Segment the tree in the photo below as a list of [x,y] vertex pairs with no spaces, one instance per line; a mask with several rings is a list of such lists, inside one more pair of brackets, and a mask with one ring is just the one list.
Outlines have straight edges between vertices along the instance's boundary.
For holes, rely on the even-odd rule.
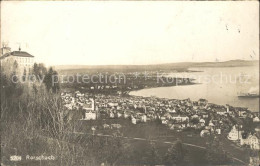
[[33,68],[33,73],[35,76],[39,75],[39,68],[37,63],[34,63]]
[[253,123],[253,119],[248,117],[247,116],[244,120],[243,127],[244,132],[253,134],[255,131],[255,124]]
[[190,122],[194,124],[198,124],[199,123],[199,119],[197,118],[192,118]]
[[18,64],[16,60],[15,59],[13,66],[14,71],[16,71],[18,67]]
[[181,141],[177,141],[175,145],[171,146],[168,150],[165,156],[165,164],[169,165],[180,164],[184,161],[184,158],[186,154],[186,150],[184,149],[182,144]]
[[210,137],[207,143],[208,146],[206,152],[206,159],[209,164],[226,164],[230,162],[231,161],[229,157],[228,158],[228,153],[224,150],[222,145],[218,138],[212,137]]
[[57,93],[60,89],[58,77],[58,73],[54,70],[52,69],[54,68],[50,67],[45,77],[44,78],[44,83],[48,92],[49,91],[51,90],[53,93]]
[[47,69],[43,63],[37,64],[36,62],[33,67],[33,73],[39,81],[39,79],[43,79],[46,75],[47,73]]
[[26,81],[26,69],[24,68],[23,76],[22,77],[23,81]]
[[96,156],[96,160],[102,162],[108,163],[110,165],[119,165],[117,164],[128,152],[128,148],[130,145],[126,142],[124,141],[120,135],[123,135],[119,132],[115,132],[117,133],[113,133],[113,137],[93,137],[93,143],[91,147],[88,148],[90,148],[93,155]]
[[[74,135],[70,134],[74,128],[78,128],[79,124],[69,119],[68,112],[63,107],[61,96],[53,93],[48,93],[44,85],[34,84],[33,85],[35,93],[31,93],[30,88],[27,84],[19,84],[16,76],[16,72],[13,70],[11,74],[1,73],[1,108],[1,140],[5,145],[5,150],[1,151],[1,156],[9,158],[9,156],[14,154],[12,150],[15,148],[18,154],[24,155],[31,154],[50,154],[57,157],[50,165],[61,165],[65,166],[78,165],[98,165],[96,164],[91,164],[90,161],[94,155],[92,155],[88,144],[86,144],[82,141],[77,139]],[[31,161],[22,161],[29,163],[24,163],[21,165],[32,165]],[[3,164],[10,165],[7,163],[0,163]],[[94,150],[99,148],[93,148]]]
[[44,83],[48,92],[51,90],[52,84],[52,76],[53,70],[51,67],[48,71],[48,72],[44,78]]
[[147,164],[152,165],[157,165],[161,163],[161,158],[159,154],[158,149],[155,145],[155,143],[151,142],[150,141],[148,145],[145,149],[145,155],[144,160],[146,161],[143,161]]
[[58,75],[57,71],[53,71],[52,78],[52,84],[53,82],[52,87],[52,92],[56,93],[60,90],[60,86],[59,82]]

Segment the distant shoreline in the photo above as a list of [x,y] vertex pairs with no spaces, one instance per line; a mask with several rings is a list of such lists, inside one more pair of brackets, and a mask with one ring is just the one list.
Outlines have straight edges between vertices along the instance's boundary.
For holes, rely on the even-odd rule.
[[[127,96],[136,97],[141,97],[148,98],[155,97],[159,99],[165,99],[172,100],[170,99],[179,100],[184,100],[190,98],[190,97],[185,98],[181,99],[175,98],[165,97],[161,97],[154,95],[149,96],[137,95],[130,94],[131,92],[135,92],[140,91],[145,89],[149,89],[162,88],[166,88],[164,87],[154,87],[150,88],[145,88],[137,90],[130,91],[126,96],[127,98]],[[249,111],[254,113],[255,112],[260,112],[256,110],[251,110],[247,107],[238,106],[234,106],[230,104],[226,103],[227,104],[233,107],[240,108],[247,108],[248,110]],[[220,104],[212,103],[220,106],[225,106],[222,104]],[[202,84],[200,83],[194,83],[196,84],[191,84],[193,85]],[[188,85],[180,85],[183,86],[190,86]],[[209,99],[204,98],[207,100]],[[175,86],[170,86],[173,87]]]
[[84,70],[82,69],[91,70],[105,70],[103,69],[112,70],[154,70],[152,71],[159,70],[175,70],[192,68],[201,67],[242,67],[255,66],[255,65],[259,66],[259,60],[229,60],[231,61],[215,62],[182,62],[170,63],[156,64],[136,65],[130,65],[132,64],[126,65],[76,65],[53,65],[53,67],[57,70],[61,71],[66,70]]

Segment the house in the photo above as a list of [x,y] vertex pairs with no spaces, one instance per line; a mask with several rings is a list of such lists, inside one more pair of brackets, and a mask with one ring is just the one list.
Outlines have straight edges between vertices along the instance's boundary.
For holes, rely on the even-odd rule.
[[86,111],[85,112],[85,116],[84,120],[96,120],[97,116],[96,117],[96,112],[94,111],[88,110]]
[[162,124],[167,124],[168,122],[168,120],[164,119],[162,120]]
[[73,108],[73,105],[71,104],[66,104],[63,106],[70,110],[74,109]]
[[189,117],[184,115],[178,115],[174,114],[176,115],[172,115],[172,119],[177,121],[178,122],[182,122],[189,121]]
[[167,111],[171,113],[176,113],[175,109],[169,109],[168,107]]
[[238,112],[238,116],[242,118],[245,118],[247,116],[247,112],[244,110],[239,110]]
[[203,106],[207,105],[208,101],[205,99],[199,99],[198,104],[201,105],[205,105]]
[[192,119],[196,119],[197,118],[198,120],[199,116],[195,114],[196,115],[191,116]]
[[92,99],[91,98],[88,102],[87,100],[85,104],[84,102],[82,107],[83,111],[85,111],[85,115],[84,119],[87,120],[93,120],[97,119],[97,115],[94,107],[94,100]]
[[213,122],[211,120],[209,123],[209,127],[212,128],[216,127],[215,126]]
[[251,149],[258,150],[259,150],[259,140],[257,136],[255,134],[253,135],[249,134],[251,135],[247,135],[249,136],[243,138],[242,136],[240,139],[240,144],[243,145],[249,145]]
[[123,115],[125,117],[123,118],[128,118],[130,116],[130,112],[126,111],[125,111]]
[[260,137],[260,125],[258,125],[257,127],[256,125],[255,131],[258,137]]
[[118,129],[122,127],[120,124],[111,124],[111,128],[115,128]]
[[34,56],[24,51],[21,51],[21,50],[20,46],[18,51],[11,51],[11,48],[6,46],[5,46],[1,48],[1,52],[0,61],[1,65],[0,66],[6,70],[4,71],[12,71],[16,70],[18,75],[24,74],[28,75],[31,71],[34,63]]
[[179,124],[173,124],[171,125],[170,126],[170,130],[178,129],[182,129],[183,127]]
[[164,116],[160,118],[163,119],[161,118],[165,119],[164,118],[168,119],[172,119],[172,115],[169,113],[167,113],[163,115]]
[[89,99],[89,100],[85,102],[82,106],[83,110],[85,110],[89,111],[90,109],[90,111],[94,111],[95,107],[94,109],[94,100],[93,99]]
[[110,119],[111,118],[114,118],[115,116],[115,114],[111,111],[109,114]]
[[220,135],[221,133],[221,129],[217,128],[219,129],[216,129],[216,133]]
[[199,121],[200,123],[204,123],[205,125],[205,120],[204,119],[200,119]]
[[103,128],[105,129],[109,129],[111,127],[107,124],[103,124]]
[[118,118],[122,117],[122,113],[118,112],[117,111],[117,116]]
[[258,118],[257,116],[253,118],[253,122],[260,122],[259,116]]
[[166,115],[160,117],[161,120],[166,120],[168,118],[165,116]]
[[250,162],[248,166],[257,166],[259,164],[260,160],[258,156],[253,156],[252,158],[251,156],[249,160]]
[[136,124],[137,121],[135,117],[134,119],[133,115],[131,121],[133,124]]
[[77,97],[78,97],[80,101],[82,101],[84,96],[84,94],[81,94],[80,92],[75,94],[76,96]]
[[241,137],[242,139],[242,135],[241,132],[243,131],[239,131],[237,127],[234,125],[229,133],[227,137],[229,140],[234,141],[240,140]]
[[216,109],[216,113],[219,115],[225,115],[226,113],[226,109]]
[[210,135],[210,131],[208,130],[203,130],[200,132],[200,136],[203,137]]
[[147,116],[145,114],[141,116],[141,120],[142,122],[146,122],[147,120]]
[[208,114],[202,114],[203,119],[204,118],[208,118],[209,117]]
[[118,106],[118,103],[108,103],[109,108],[110,107],[114,107]]

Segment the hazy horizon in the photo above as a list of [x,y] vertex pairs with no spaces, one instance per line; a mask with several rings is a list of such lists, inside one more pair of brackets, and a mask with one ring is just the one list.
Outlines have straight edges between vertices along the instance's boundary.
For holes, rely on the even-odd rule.
[[219,62],[213,61],[201,61],[193,62],[189,61],[173,62],[162,63],[148,64],[107,64],[93,65],[89,64],[91,65],[83,64],[68,64],[52,65],[53,66],[141,66],[158,65],[162,65],[173,64],[190,63],[222,63],[234,61],[238,61],[251,62],[259,62],[259,60],[249,60],[235,59],[231,59],[233,60],[221,61],[217,61]]
[[36,62],[41,62],[51,66],[62,65],[148,65],[189,62],[220,62],[239,59],[244,60],[259,60],[259,2],[255,1],[238,1],[240,2],[226,1],[203,2],[201,1],[186,1],[182,2],[178,1],[122,2],[115,2],[62,1],[44,1],[39,2],[27,1],[3,1],[1,4],[1,42],[8,42],[12,50],[18,50],[20,44],[22,50],[34,55]]

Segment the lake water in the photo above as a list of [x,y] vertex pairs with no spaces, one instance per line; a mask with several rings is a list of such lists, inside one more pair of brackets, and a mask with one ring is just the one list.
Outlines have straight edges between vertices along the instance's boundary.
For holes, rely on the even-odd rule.
[[130,92],[130,95],[141,96],[147,97],[154,96],[162,98],[177,99],[184,99],[189,98],[192,100],[197,100],[201,98],[207,99],[209,102],[222,105],[229,104],[233,106],[247,107],[250,110],[255,112],[259,110],[259,98],[241,98],[237,97],[240,92],[247,93],[245,92],[259,93],[259,70],[258,66],[251,66],[249,67],[241,67],[205,68],[204,67],[198,68],[190,68],[190,70],[201,71],[203,72],[176,73],[172,73],[167,76],[172,77],[184,77],[195,78],[198,84],[181,86],[164,87],[145,89]]

